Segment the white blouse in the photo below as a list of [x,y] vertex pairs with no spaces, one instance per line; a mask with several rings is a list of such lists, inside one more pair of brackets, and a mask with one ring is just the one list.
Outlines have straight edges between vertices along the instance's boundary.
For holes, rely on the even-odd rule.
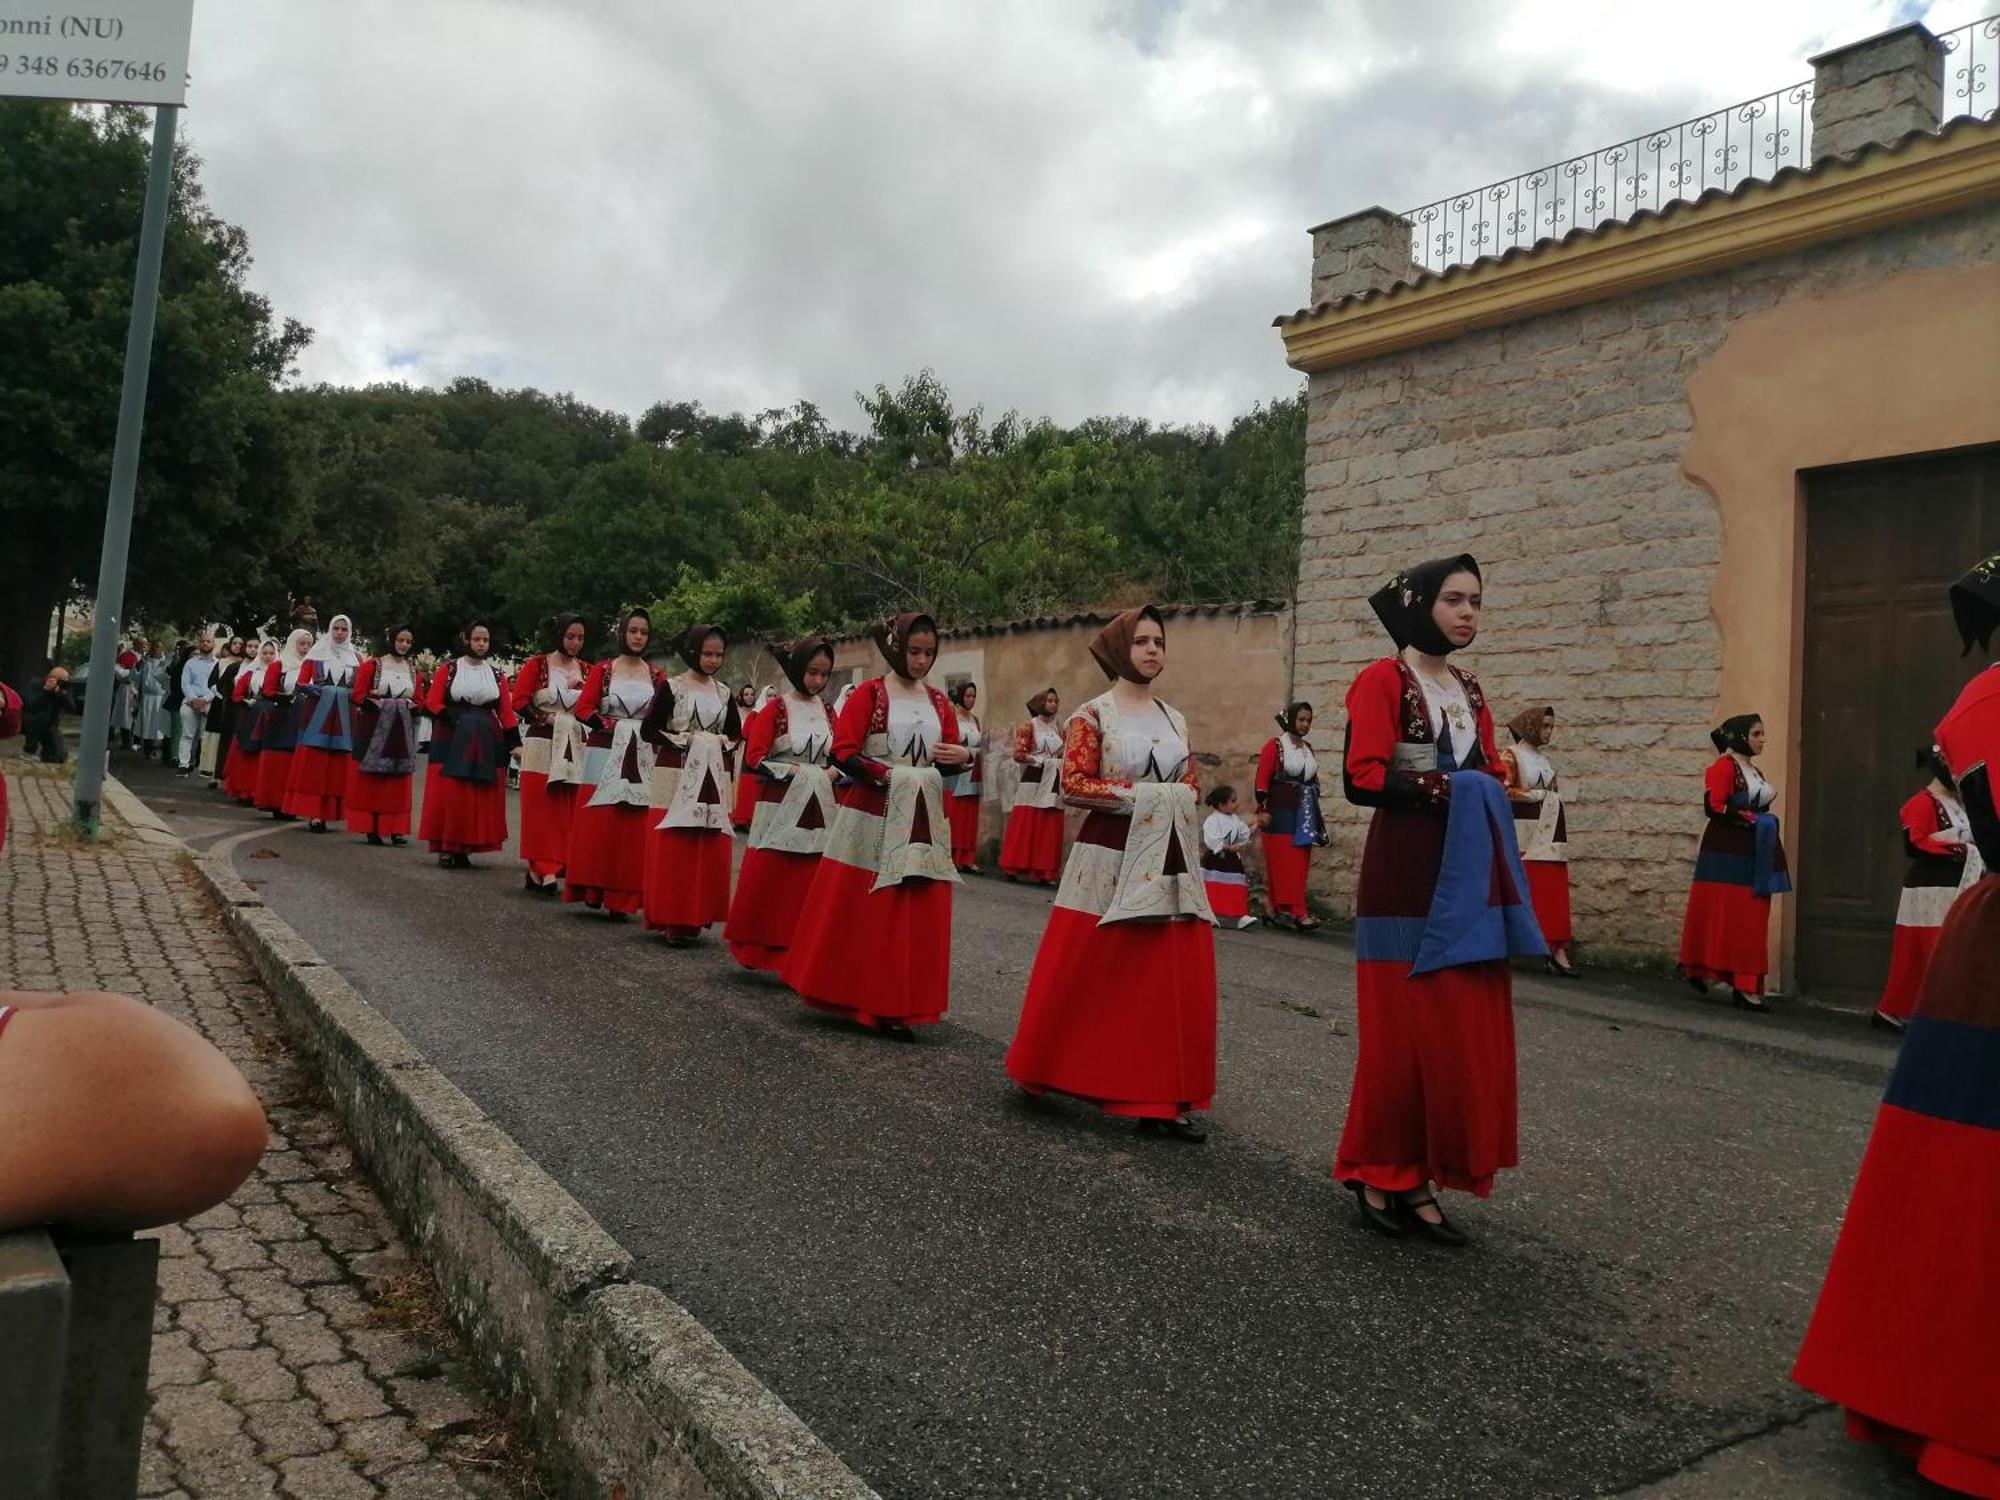
[[1118,713],[1114,735],[1104,737],[1100,745],[1100,774],[1108,779],[1162,782],[1179,779],[1189,752],[1187,742],[1177,731],[1164,709],[1154,702],[1146,711]]
[[483,706],[497,703],[500,697],[499,673],[491,664],[461,657],[457,662],[451,678],[448,697],[451,702],[467,706]]

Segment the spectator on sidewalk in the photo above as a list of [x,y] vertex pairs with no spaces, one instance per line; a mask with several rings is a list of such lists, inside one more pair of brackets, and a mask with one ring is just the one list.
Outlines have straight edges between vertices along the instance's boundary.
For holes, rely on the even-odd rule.
[[168,717],[165,704],[172,676],[169,662],[157,638],[146,642],[146,653],[140,659],[136,673],[138,708],[133,733],[147,761],[161,758],[166,737]]
[[139,1000],[107,993],[56,994],[0,990],[0,1232],[42,1223],[105,1232],[129,1232],[183,1220],[223,1201],[250,1175],[266,1147],[267,1127],[258,1099],[240,1072],[199,1034]]
[[212,633],[205,629],[199,632],[194,650],[187,657],[177,678],[180,695],[178,753],[178,775],[185,777],[192,771],[209,708],[214,695],[214,681],[218,669]]
[[60,720],[66,701],[70,674],[68,669],[46,662],[43,676],[23,693],[23,757],[34,755],[45,764],[60,764],[68,759],[68,748],[60,729]]
[[110,731],[122,745],[129,749],[133,742],[137,708],[138,685],[136,676],[141,660],[140,649],[144,642],[138,637],[124,644],[114,661],[113,670],[114,679]]

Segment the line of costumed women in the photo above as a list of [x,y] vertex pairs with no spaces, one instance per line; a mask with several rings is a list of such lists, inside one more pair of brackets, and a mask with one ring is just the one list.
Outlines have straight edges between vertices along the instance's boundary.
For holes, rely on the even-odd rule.
[[283,648],[264,673],[259,689],[259,749],[256,759],[255,808],[279,818],[288,818],[283,805],[301,721],[293,712],[293,697],[301,685],[310,683],[314,667],[307,659],[315,641],[310,630],[294,629]]
[[580,658],[588,632],[580,615],[569,613],[557,617],[548,649],[529,658],[516,675],[513,687],[513,706],[517,722],[523,726],[518,803],[521,827],[517,852],[528,867],[524,878],[527,888],[547,897],[556,897],[566,865],[575,793],[583,773],[584,733],[574,713],[583,689],[585,668]]
[[730,824],[733,790],[730,756],[742,732],[734,694],[717,679],[728,647],[724,632],[710,623],[689,629],[677,649],[689,670],[667,681],[672,700],[664,718],[655,717],[651,726],[657,737],[653,801],[662,813],[647,838],[643,906],[645,928],[665,932],[672,943],[687,943],[712,924],[727,922],[734,836]]
[[1167,655],[1161,612],[1149,606],[1121,613],[1092,640],[1091,653],[1114,686],[1078,710],[1066,728],[1062,774],[1065,801],[1088,810],[1070,854],[1028,983],[1022,1014],[1004,1064],[1009,1077],[1030,1094],[1058,1091],[1182,1140],[1203,1141],[1207,1130],[1190,1116],[1211,1107],[1215,1080],[1217,1005],[1212,913],[1202,880],[1198,778],[1184,717],[1152,692]]
[[731,955],[745,968],[779,972],[823,853],[836,811],[830,764],[833,729],[821,695],[832,670],[833,648],[824,638],[809,638],[770,648],[783,667],[789,687],[755,711],[745,729],[744,776],[757,792],[747,842],[723,934]]
[[664,714],[672,698],[663,675],[645,659],[651,639],[651,617],[641,608],[620,617],[609,656],[589,669],[574,714],[586,731],[581,780],[573,805],[562,899],[621,917],[637,912],[643,907],[648,829],[660,814],[653,804],[654,743],[645,732],[649,714]]
[[486,622],[476,621],[463,632],[463,652],[440,664],[431,677],[426,706],[432,725],[419,833],[444,868],[470,868],[470,855],[503,848],[508,834],[506,768],[510,749],[518,734],[506,677],[488,658],[492,636]]
[[1387,1235],[1417,1232],[1444,1244],[1466,1242],[1437,1205],[1434,1188],[1488,1196],[1496,1173],[1518,1164],[1516,1066],[1509,958],[1547,953],[1532,914],[1497,759],[1492,718],[1476,678],[1446,660],[1476,638],[1484,592],[1478,563],[1464,555],[1426,562],[1395,577],[1369,600],[1400,653],[1368,665],[1348,688],[1344,780],[1348,801],[1375,809],[1365,840],[1356,895],[1357,1057],[1353,1089],[1332,1175],[1353,1191],[1364,1221]]
[[1513,744],[1501,752],[1503,780],[1516,821],[1516,832],[1538,926],[1550,950],[1548,969],[1563,978],[1577,976],[1567,953],[1573,940],[1568,865],[1566,803],[1556,772],[1545,751],[1555,732],[1555,714],[1551,705],[1524,710],[1508,723]]
[[[2000,765],[2000,664],[1972,679],[1934,735],[1964,806],[1981,875],[1957,897],[1943,925],[1873,1128],[1820,1297],[1793,1373],[1799,1384],[1845,1408],[1849,1436],[1885,1445],[1913,1460],[1920,1475],[1959,1492],[2000,1500],[2000,1274],[1996,1274],[1995,1232],[2000,1223],[2000,994],[1995,958],[2000,952]],[[1956,583],[1950,597],[1961,636],[1987,650],[2000,623],[2000,560],[1997,553]]]
[[940,769],[953,770],[966,763],[949,700],[924,681],[936,658],[938,631],[930,615],[905,612],[879,626],[874,636],[891,672],[859,683],[834,721],[832,759],[849,780],[838,790],[835,818],[780,973],[804,1002],[907,1041],[912,1027],[940,1021],[948,1009],[953,889],[959,878],[951,860]]
[[350,617],[336,614],[308,656],[310,675],[302,678],[293,700],[292,712],[297,725],[283,808],[289,816],[306,820],[311,831],[322,832],[340,819],[349,781],[353,744],[353,705],[351,692],[362,658],[353,643]]
[[968,680],[955,687],[949,695],[955,711],[959,739],[971,757],[965,767],[945,777],[944,797],[951,831],[952,860],[961,873],[978,873],[978,848],[984,777],[983,751],[985,730],[975,711],[979,690]]
[[268,726],[261,686],[267,672],[277,657],[278,647],[275,641],[267,639],[261,642],[254,658],[239,672],[231,692],[237,707],[232,729],[234,740],[221,783],[226,796],[245,806],[254,805],[257,780],[257,765]]
[[1317,758],[1308,740],[1313,722],[1312,704],[1301,701],[1292,703],[1277,717],[1280,733],[1267,741],[1260,755],[1255,782],[1255,797],[1266,871],[1267,897],[1274,923],[1310,932],[1320,925],[1310,914],[1306,901],[1312,851],[1328,842],[1321,811]]
[[361,663],[351,692],[354,706],[353,763],[348,782],[345,808],[347,831],[364,835],[369,846],[404,845],[410,832],[417,745],[418,680],[410,659],[415,637],[409,626],[394,626],[388,632],[385,650]]
[[1771,899],[1792,889],[1777,817],[1769,811],[1777,792],[1754,763],[1765,743],[1765,727],[1759,714],[1743,714],[1728,719],[1709,735],[1719,754],[1704,777],[1704,810],[1707,820],[1698,852],[1684,920],[1679,966],[1697,992],[1706,994],[1713,983],[1728,985],[1738,1008],[1761,1011],[1768,968],[1768,937]]
[[1052,686],[1028,701],[1029,719],[1014,732],[1013,759],[1021,769],[1016,798],[1005,827],[998,861],[1004,876],[1054,886],[1062,875],[1064,818],[1060,782],[1064,737],[1058,719],[1059,697]]
[[1966,813],[1939,748],[1932,744],[1918,758],[1918,766],[1931,772],[1930,783],[1905,802],[1899,816],[1908,862],[1895,920],[1890,966],[1875,1014],[1877,1024],[1899,1030],[1914,1011],[1945,916],[1962,888],[1976,882],[1981,873],[1977,857],[1969,859],[1970,833]]
[[223,785],[236,720],[239,710],[235,694],[237,679],[250,664],[249,647],[242,637],[232,637],[220,659],[212,696],[203,729],[199,769],[218,786]]

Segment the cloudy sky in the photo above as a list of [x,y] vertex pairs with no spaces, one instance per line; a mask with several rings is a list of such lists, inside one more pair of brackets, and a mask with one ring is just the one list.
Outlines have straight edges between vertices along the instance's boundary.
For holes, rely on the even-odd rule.
[[844,426],[857,422],[852,392],[932,366],[963,401],[1069,420],[1105,411],[1214,422],[1294,386],[1269,319],[1305,300],[1309,225],[1373,204],[1403,208],[1808,77],[1806,56],[1915,18],[1944,30],[2000,7],[1984,0],[1134,0],[197,0],[188,129],[215,209],[249,231],[258,288],[317,331],[302,371],[308,380],[441,382],[461,373],[561,391],[636,414],[657,399],[697,399],[713,410],[756,409],[810,397]]

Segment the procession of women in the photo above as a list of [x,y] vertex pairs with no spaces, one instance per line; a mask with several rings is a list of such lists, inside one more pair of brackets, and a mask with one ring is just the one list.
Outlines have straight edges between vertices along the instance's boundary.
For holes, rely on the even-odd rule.
[[[691,945],[715,930],[736,964],[771,975],[799,1003],[904,1044],[949,1014],[955,888],[979,867],[978,811],[989,743],[1020,771],[998,856],[1004,878],[1054,890],[1004,1070],[1026,1096],[1076,1099],[1165,1142],[1203,1143],[1218,1089],[1216,925],[1316,930],[1307,892],[1314,854],[1329,844],[1311,702],[1280,706],[1248,791],[1202,784],[1187,714],[1172,701],[1169,612],[1150,605],[1117,613],[1088,645],[1105,689],[1066,713],[1053,687],[1030,697],[1018,724],[988,732],[973,684],[933,685],[940,623],[915,610],[874,627],[882,667],[826,701],[836,653],[828,636],[766,643],[783,685],[758,696],[722,683],[729,633],[699,622],[662,641],[647,610],[627,610],[593,652],[591,623],[566,613],[515,671],[502,669],[489,623],[469,621],[449,656],[420,664],[410,628],[388,623],[365,650],[347,616],[273,640],[204,643],[181,696],[201,707],[199,769],[236,802],[323,833],[340,826],[377,849],[421,840],[442,870],[462,870],[509,843],[508,769],[518,770],[518,852],[526,891]],[[1463,554],[1408,566],[1368,598],[1389,648],[1347,687],[1339,774],[1345,801],[1371,810],[1353,903],[1358,1058],[1331,1173],[1371,1232],[1453,1248],[1469,1243],[1440,1195],[1487,1196],[1518,1159],[1513,983],[1518,960],[1574,979],[1567,806],[1554,704],[1510,705],[1504,747],[1479,679],[1450,660],[1479,637],[1486,581],[1477,559]],[[1976,1494],[2000,1495],[2000,1367],[1954,1340],[1956,1326],[2000,1326],[2000,1293],[1973,1225],[2000,1223],[2000,878],[2000,825],[1988,769],[2000,734],[2000,669],[1988,668],[1915,748],[1912,794],[1897,814],[1908,859],[1890,969],[1873,1024],[1903,1034],[1898,1058],[1795,1378],[1847,1408],[1851,1433],[1907,1452],[1930,1477]],[[1764,721],[1749,705],[1712,728],[1678,964],[1689,985],[1753,1015],[1767,1011],[1771,904],[1791,890],[1775,787],[1760,769]],[[2000,557],[1954,584],[1950,601],[1968,652],[2000,626]],[[1249,910],[1254,849],[1266,888],[1263,918]]]

